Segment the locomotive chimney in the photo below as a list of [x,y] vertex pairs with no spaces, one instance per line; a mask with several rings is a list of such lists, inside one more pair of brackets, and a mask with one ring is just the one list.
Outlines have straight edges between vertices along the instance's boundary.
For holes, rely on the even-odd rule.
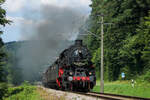
[[82,40],[75,40],[75,45],[79,45],[82,46]]

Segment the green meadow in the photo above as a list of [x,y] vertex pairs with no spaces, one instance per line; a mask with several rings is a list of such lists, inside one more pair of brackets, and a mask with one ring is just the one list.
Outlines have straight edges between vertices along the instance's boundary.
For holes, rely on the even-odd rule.
[[37,88],[38,87],[27,84],[23,84],[23,85],[16,87],[9,87],[8,90],[7,94],[5,94],[5,98],[4,96],[3,100],[43,100],[40,96],[37,90]]
[[[138,81],[134,84],[134,88],[131,84],[131,81],[117,81],[113,82],[104,82],[104,93],[120,94],[121,95],[135,96],[142,97],[150,98],[150,83],[146,82],[138,82]],[[96,85],[93,89],[94,92],[100,92],[100,81],[97,81]]]

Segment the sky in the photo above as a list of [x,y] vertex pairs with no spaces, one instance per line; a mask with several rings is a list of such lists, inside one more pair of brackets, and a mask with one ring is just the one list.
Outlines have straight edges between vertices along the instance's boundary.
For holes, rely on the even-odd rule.
[[[88,6],[91,4],[91,0],[6,0],[6,2],[1,6],[6,10],[7,14],[7,19],[9,19],[13,21],[14,22],[10,24],[12,25],[5,25],[7,26],[2,28],[2,29],[4,32],[2,36],[2,38],[4,42],[17,41],[23,40],[22,38],[22,34],[27,34],[21,31],[21,29],[23,24],[31,25],[34,21],[34,18],[29,18],[24,15],[27,14],[31,14],[30,17],[31,17],[33,13],[35,14],[39,12],[41,6],[43,5],[47,5],[47,6],[51,5],[61,7],[68,7],[79,10],[81,12],[88,15],[89,13],[90,15],[91,8]],[[37,17],[38,18],[40,19],[37,20],[43,20]]]

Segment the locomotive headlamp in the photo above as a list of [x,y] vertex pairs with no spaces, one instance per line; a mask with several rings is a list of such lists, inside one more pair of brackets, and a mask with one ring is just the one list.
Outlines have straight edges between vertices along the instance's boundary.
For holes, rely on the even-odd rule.
[[77,52],[82,53],[82,51],[80,50]]
[[89,72],[89,75],[92,75],[92,72]]
[[70,81],[74,80],[73,79],[73,77],[69,76],[68,79]]
[[94,77],[92,76],[90,76],[90,81],[94,81]]
[[69,75],[73,75],[73,72],[69,72]]

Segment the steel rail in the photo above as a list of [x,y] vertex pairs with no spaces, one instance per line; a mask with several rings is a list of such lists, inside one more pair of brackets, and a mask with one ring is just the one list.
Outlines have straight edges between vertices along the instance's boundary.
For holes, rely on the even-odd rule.
[[150,100],[150,98],[146,98],[133,96],[121,95],[117,94],[103,93],[93,92],[90,92],[86,93],[86,95],[97,96],[101,96],[99,97],[106,98],[108,100]]
[[[66,91],[58,90],[60,91],[68,93],[73,93],[81,95],[88,96],[100,99],[105,100],[150,100],[150,98],[146,98],[133,96],[122,95],[116,94],[105,93],[91,92],[86,92],[88,93],[83,92],[71,91]],[[46,88],[42,86],[39,86],[46,89],[50,89],[48,88]]]
[[86,93],[82,92],[78,92],[68,91],[63,91],[65,92],[69,92],[77,94],[82,95],[88,96],[101,99],[106,100],[150,100],[150,98],[146,98],[133,96],[120,95],[116,94],[105,93],[91,92]]

